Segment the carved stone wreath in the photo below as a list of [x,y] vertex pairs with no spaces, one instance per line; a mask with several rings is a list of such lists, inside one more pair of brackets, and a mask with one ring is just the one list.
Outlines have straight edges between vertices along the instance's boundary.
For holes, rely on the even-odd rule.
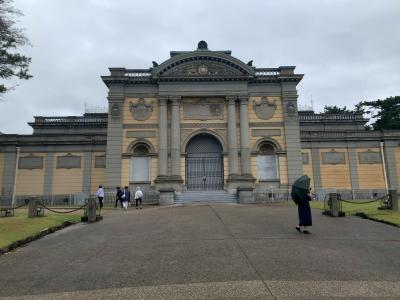
[[132,114],[132,115],[135,120],[142,121],[146,120],[150,117],[153,110],[153,106],[150,104],[146,104],[145,100],[141,97],[135,105],[131,101],[129,109]]
[[261,119],[265,120],[269,119],[274,115],[277,108],[276,102],[275,100],[271,101],[270,101],[265,97],[264,97],[260,100],[254,100],[253,104],[253,108],[257,116]]

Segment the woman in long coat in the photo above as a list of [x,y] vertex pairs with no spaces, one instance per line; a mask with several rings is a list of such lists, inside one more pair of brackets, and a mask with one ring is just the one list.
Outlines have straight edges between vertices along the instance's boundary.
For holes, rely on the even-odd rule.
[[303,175],[303,176],[296,180],[292,187],[292,193],[291,193],[293,201],[297,204],[298,208],[299,225],[295,227],[297,231],[302,232],[306,234],[310,234],[307,228],[308,226],[312,226],[312,219],[310,206],[308,201],[311,201],[310,192],[310,179],[307,175]]

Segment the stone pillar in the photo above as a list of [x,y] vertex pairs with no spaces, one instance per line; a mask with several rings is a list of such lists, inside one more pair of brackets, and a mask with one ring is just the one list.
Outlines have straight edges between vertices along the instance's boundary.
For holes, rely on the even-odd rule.
[[249,137],[248,108],[248,96],[241,96],[240,99],[240,142],[241,164],[241,173],[243,177],[253,177],[251,174],[251,161],[250,152]]
[[228,152],[229,174],[228,178],[238,177],[238,162],[237,143],[236,120],[236,102],[237,96],[227,96],[226,98],[228,101]]
[[180,145],[180,103],[181,97],[178,96],[174,97],[170,97],[171,103],[171,172],[172,178],[181,179],[180,172],[180,160],[181,156]]
[[35,197],[31,197],[28,204],[28,217],[31,218],[37,217],[38,215],[37,211],[38,207],[39,200]]
[[167,163],[168,159],[167,138],[168,127],[167,122],[167,97],[159,97],[159,121],[158,144],[158,179],[167,178]]
[[396,160],[396,156],[395,152],[398,146],[398,142],[397,141],[385,140],[383,145],[384,151],[384,156],[386,165],[386,171],[389,189],[397,189],[399,188],[398,181],[398,176],[396,167],[398,162]]
[[89,198],[88,201],[88,221],[89,223],[96,222],[96,198]]
[[392,210],[397,211],[399,210],[398,195],[397,190],[389,190],[390,208]]

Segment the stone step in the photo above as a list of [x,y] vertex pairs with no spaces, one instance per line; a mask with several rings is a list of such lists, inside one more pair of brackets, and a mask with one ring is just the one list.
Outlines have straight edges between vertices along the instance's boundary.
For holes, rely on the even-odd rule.
[[176,195],[174,203],[178,204],[191,203],[238,203],[238,197],[234,194],[229,194],[225,191],[218,190],[216,191],[186,191],[179,195]]

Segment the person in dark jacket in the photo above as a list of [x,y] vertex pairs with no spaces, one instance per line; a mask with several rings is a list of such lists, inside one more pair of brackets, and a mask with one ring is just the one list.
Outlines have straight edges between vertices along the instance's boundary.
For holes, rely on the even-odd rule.
[[123,206],[122,201],[122,197],[123,193],[121,189],[119,188],[121,187],[117,187],[116,197],[115,208],[117,208],[118,201],[120,201],[120,204],[122,208]]
[[126,211],[127,209],[127,208],[130,202],[130,198],[131,196],[130,192],[128,188],[128,186],[125,186],[122,196],[122,201],[123,207],[124,207]]
[[310,234],[307,228],[308,226],[312,226],[312,219],[310,206],[308,201],[311,201],[310,192],[310,179],[307,175],[303,175],[303,176],[296,180],[292,187],[292,191],[291,195],[293,200],[298,206],[298,211],[299,223],[296,227],[296,231],[302,232],[306,234]]

